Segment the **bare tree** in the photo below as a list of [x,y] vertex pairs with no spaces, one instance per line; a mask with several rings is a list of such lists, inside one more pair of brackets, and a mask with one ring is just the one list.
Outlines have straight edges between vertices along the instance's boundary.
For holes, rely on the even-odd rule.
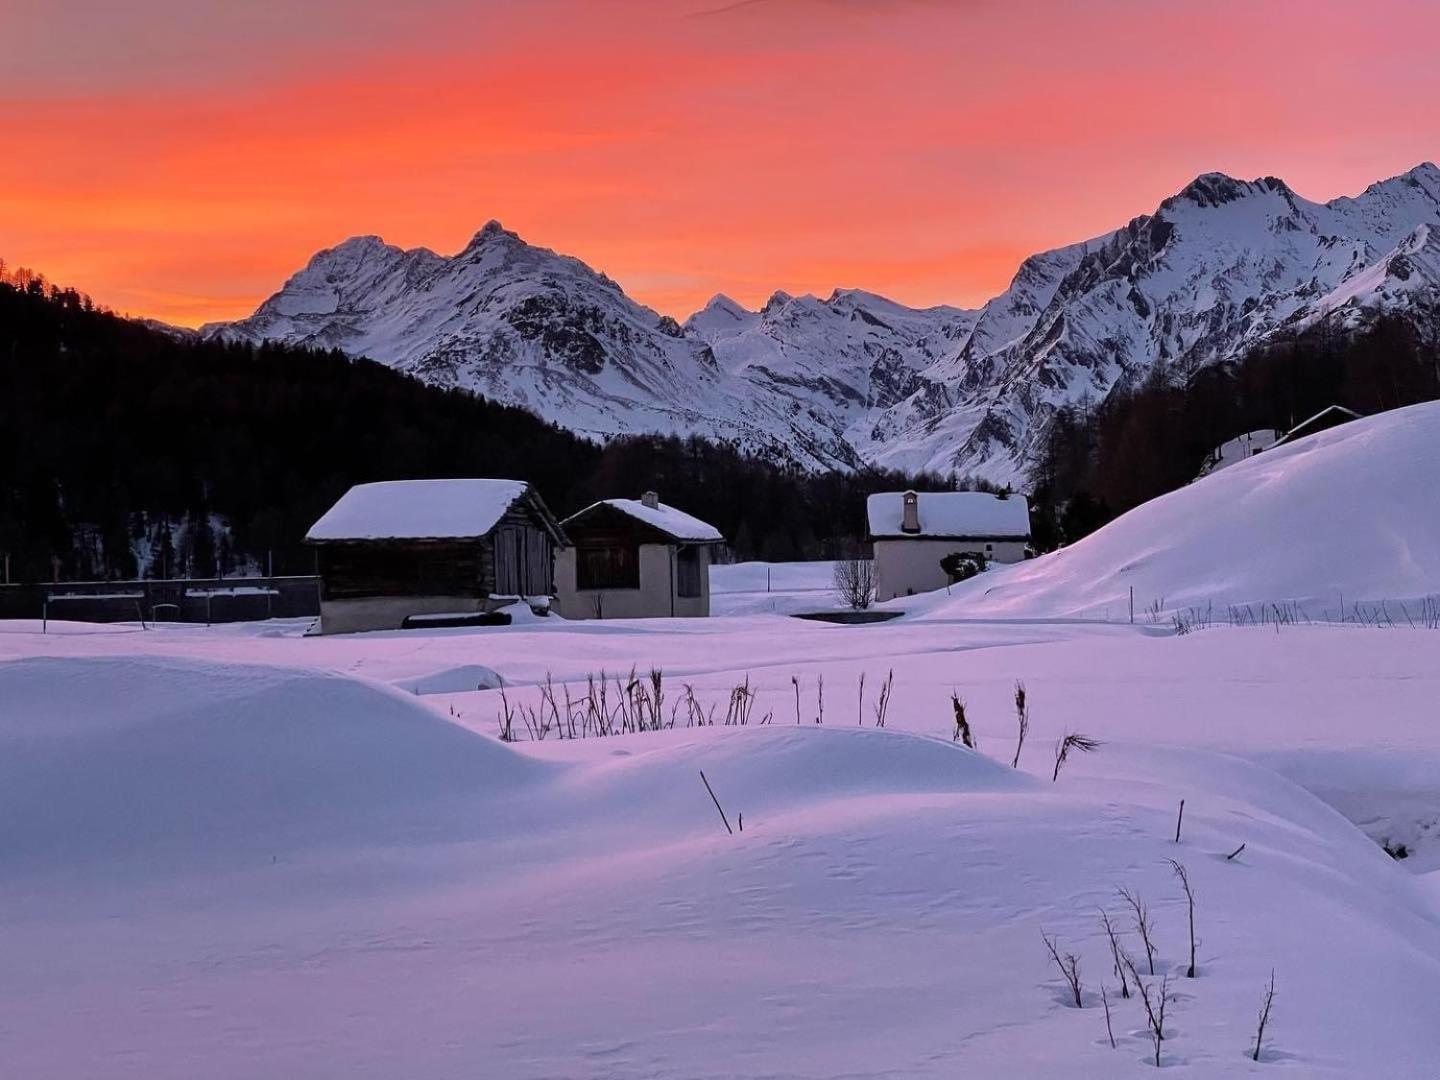
[[1153,926],[1148,910],[1139,896],[1126,888],[1121,887],[1117,891],[1132,912],[1137,932],[1141,939],[1146,955],[1149,974],[1155,975],[1154,961]]
[[833,572],[833,589],[842,602],[852,610],[867,610],[873,601],[875,588],[874,560],[857,557],[837,560]]
[[823,724],[824,720],[824,684],[823,673],[817,673],[817,713],[816,724]]
[[1189,927],[1190,959],[1186,975],[1193,980],[1196,976],[1195,904],[1194,895],[1186,867],[1181,863],[1175,860],[1169,860],[1175,875],[1179,878],[1187,899]]
[[1066,762],[1072,749],[1086,754],[1095,751],[1102,745],[1100,741],[1078,733],[1072,733],[1064,736],[1056,745],[1056,754],[1054,770],[1052,776],[1052,782],[1058,781],[1058,773]]
[[1056,940],[1042,933],[1042,937],[1049,953],[1070,989],[1076,1008],[1083,1008],[1081,983],[1078,957],[1068,952],[1062,956],[1059,952]]
[[1275,973],[1273,968],[1268,985],[1259,1013],[1257,1032],[1254,1050],[1252,1054],[1252,1060],[1259,1062],[1266,1028],[1268,1024],[1275,995]]
[[952,706],[954,714],[954,730],[953,741],[961,741],[968,748],[975,749],[975,744],[969,723],[966,714],[965,702],[952,689]]
[[1018,728],[1017,743],[1014,756],[1012,760],[1012,768],[1017,768],[1023,746],[1029,727],[1029,717],[1026,688],[1023,682],[1016,680],[1014,698]]

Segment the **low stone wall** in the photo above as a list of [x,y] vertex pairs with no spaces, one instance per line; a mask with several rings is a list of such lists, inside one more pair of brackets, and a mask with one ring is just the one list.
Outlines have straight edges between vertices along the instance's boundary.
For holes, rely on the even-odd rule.
[[319,615],[319,578],[312,576],[297,577],[81,582],[0,586],[0,619],[49,619],[90,622],[176,621],[190,623],[257,621],[269,618],[314,617]]

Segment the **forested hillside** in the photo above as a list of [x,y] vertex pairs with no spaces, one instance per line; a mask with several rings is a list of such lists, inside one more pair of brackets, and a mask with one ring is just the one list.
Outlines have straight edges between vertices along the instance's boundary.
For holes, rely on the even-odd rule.
[[1217,445],[1240,434],[1264,428],[1282,431],[1334,404],[1368,415],[1440,398],[1440,350],[1436,336],[1408,320],[1391,317],[1353,335],[1335,333],[1327,324],[1255,351],[1238,361],[1204,368],[1180,381],[1158,368],[1141,385],[1113,390],[1102,402],[1061,409],[1049,430],[1046,447],[1032,478],[1042,529],[1058,542],[1075,541],[1123,512],[1194,480],[1206,455]]
[[0,283],[0,553],[10,554],[12,580],[46,580],[56,571],[68,580],[174,573],[201,576],[272,564],[276,573],[308,573],[313,561],[301,541],[308,526],[351,484],[375,479],[493,475],[530,480],[562,516],[598,498],[658,489],[667,501],[712,521],[733,541],[738,556],[780,559],[821,556],[863,530],[863,501],[870,491],[924,481],[882,472],[814,475],[746,457],[727,445],[658,437],[616,439],[604,447],[544,423],[532,414],[462,392],[437,389],[366,360],[279,346],[223,343],[176,336],[99,310],[81,293],[14,274]]

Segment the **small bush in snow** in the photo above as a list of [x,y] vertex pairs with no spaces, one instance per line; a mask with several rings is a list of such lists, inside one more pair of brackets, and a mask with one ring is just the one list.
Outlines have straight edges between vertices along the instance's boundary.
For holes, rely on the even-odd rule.
[[940,566],[952,583],[958,583],[976,576],[984,571],[987,565],[985,555],[977,551],[950,553],[940,560]]
[[833,572],[833,589],[843,604],[853,610],[867,610],[873,601],[875,588],[875,576],[873,559],[857,558],[836,560]]
[[1083,1008],[1082,986],[1080,977],[1079,958],[1072,953],[1061,954],[1058,949],[1057,941],[1042,932],[1042,938],[1054,963],[1060,971],[1070,990],[1076,1008]]

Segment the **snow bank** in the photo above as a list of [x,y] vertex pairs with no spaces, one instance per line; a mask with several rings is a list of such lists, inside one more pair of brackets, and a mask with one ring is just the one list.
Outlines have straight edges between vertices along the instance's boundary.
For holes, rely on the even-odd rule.
[[7,862],[69,867],[95,859],[160,860],[188,864],[262,850],[267,854],[298,843],[381,842],[418,821],[429,831],[454,825],[437,807],[516,788],[537,766],[507,748],[453,724],[396,691],[344,677],[300,670],[124,656],[112,659],[36,659],[0,664],[0,819],[8,822],[4,843]]
[[1168,609],[1193,605],[1298,601],[1314,616],[1337,612],[1341,601],[1419,598],[1440,592],[1440,500],[1433,495],[1434,476],[1440,475],[1440,403],[1427,403],[1356,421],[1263,453],[1139,507],[1081,541],[1059,552],[952,587],[950,598],[937,595],[932,615],[1128,617],[1129,589],[1134,588],[1137,619],[1157,599]]
[[471,664],[434,671],[422,676],[396,680],[393,685],[402,690],[417,695],[446,694],[497,688],[501,686],[501,677],[496,671],[483,665]]

